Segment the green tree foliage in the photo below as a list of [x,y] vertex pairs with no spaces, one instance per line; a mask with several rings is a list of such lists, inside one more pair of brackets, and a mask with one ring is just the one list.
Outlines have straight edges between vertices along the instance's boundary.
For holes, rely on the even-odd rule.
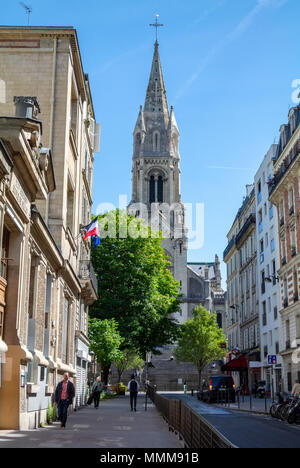
[[175,351],[175,356],[177,361],[194,363],[193,364],[197,367],[199,375],[199,384],[200,386],[202,373],[206,366],[215,360],[222,359],[226,354],[226,350],[221,348],[221,344],[226,342],[226,338],[223,332],[219,327],[216,321],[216,314],[212,314],[202,306],[194,308],[194,317],[182,325],[180,336],[178,340],[178,345]]
[[89,319],[89,329],[88,334],[90,342],[90,348],[95,353],[95,357],[100,364],[103,371],[104,384],[107,384],[108,373],[111,365],[114,361],[120,359],[122,354],[120,350],[123,340],[118,330],[118,325],[114,319],[109,319],[102,320],[96,318],[92,319]]
[[102,319],[109,319],[113,318],[118,322],[120,334],[124,339],[123,348],[136,349],[141,356],[145,356],[147,351],[155,351],[156,347],[176,341],[178,333],[178,323],[169,315],[180,311],[179,291],[179,285],[173,278],[168,268],[170,264],[161,245],[162,238],[160,234],[153,238],[150,228],[146,226],[143,220],[130,216],[125,212],[117,210],[99,217],[101,236],[101,245],[92,251],[92,263],[98,279],[98,299],[90,309],[90,317]]
[[144,365],[144,361],[138,354],[135,350],[129,349],[124,349],[121,354],[119,358],[114,363],[117,369],[119,382],[121,381],[122,374],[123,374],[125,370],[136,369],[142,369],[143,365]]

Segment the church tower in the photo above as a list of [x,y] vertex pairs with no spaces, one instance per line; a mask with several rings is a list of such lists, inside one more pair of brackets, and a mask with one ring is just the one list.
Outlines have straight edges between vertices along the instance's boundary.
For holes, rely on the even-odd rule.
[[[179,131],[172,106],[169,111],[159,52],[159,45],[157,40],[154,45],[154,53],[144,108],[141,105],[133,135],[132,199],[128,211],[138,217],[144,218],[151,227],[163,230],[164,241],[162,245],[172,264],[171,270],[174,277],[180,284],[182,296],[187,297],[187,231],[185,225],[185,212],[180,193],[180,172]],[[180,314],[176,318],[181,323],[187,321],[187,307],[183,302]]]

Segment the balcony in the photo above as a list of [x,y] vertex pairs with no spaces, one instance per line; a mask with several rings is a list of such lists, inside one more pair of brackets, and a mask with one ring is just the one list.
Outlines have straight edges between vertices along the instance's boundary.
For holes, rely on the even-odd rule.
[[299,300],[298,293],[295,293],[294,296],[294,302],[297,302]]
[[226,257],[233,247],[235,246],[236,242],[235,236],[233,236],[233,237],[230,242],[229,242],[227,247],[224,251],[223,256],[224,261]]
[[81,281],[82,291],[81,296],[85,301],[87,305],[91,305],[97,300],[98,296],[98,281],[95,274],[93,267],[89,259],[86,261],[80,261],[79,273],[80,283]]
[[236,237],[236,244],[240,244],[244,237],[247,233],[251,226],[254,226],[256,223],[256,216],[253,214],[251,214],[248,218],[244,225]]

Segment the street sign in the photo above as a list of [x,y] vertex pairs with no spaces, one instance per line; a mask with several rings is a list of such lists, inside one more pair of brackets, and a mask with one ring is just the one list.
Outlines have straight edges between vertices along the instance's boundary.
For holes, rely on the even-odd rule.
[[268,355],[268,364],[272,365],[276,365],[277,363],[277,356],[275,355]]

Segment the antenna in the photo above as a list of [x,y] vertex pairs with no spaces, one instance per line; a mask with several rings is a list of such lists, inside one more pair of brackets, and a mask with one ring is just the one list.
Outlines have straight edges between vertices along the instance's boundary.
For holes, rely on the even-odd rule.
[[32,8],[30,6],[26,5],[23,2],[19,2],[21,6],[25,9],[27,14],[28,14],[28,27],[30,24],[30,15],[32,12]]

